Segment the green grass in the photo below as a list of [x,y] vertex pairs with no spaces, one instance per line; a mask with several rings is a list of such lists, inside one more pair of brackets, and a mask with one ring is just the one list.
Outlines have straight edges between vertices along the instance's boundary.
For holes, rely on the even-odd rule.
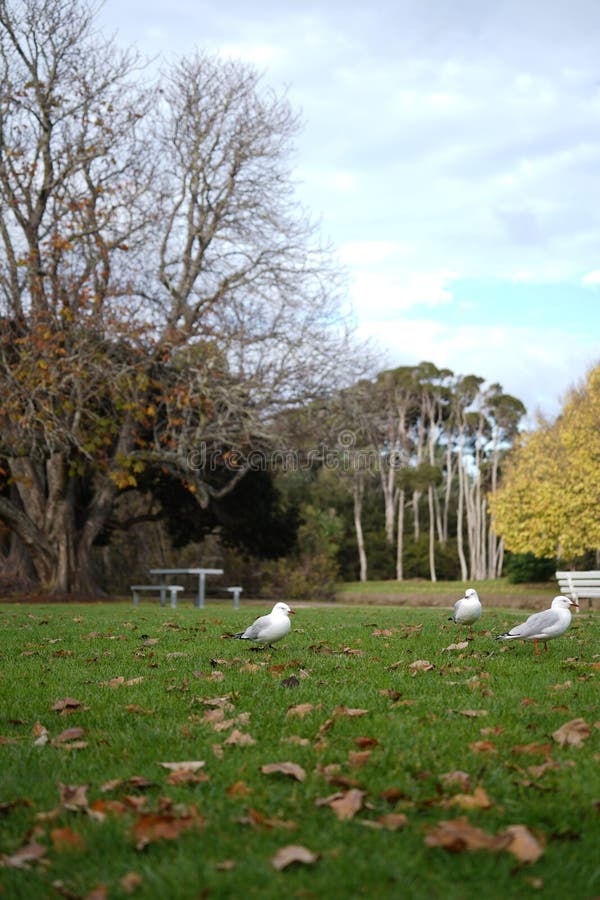
[[[467,649],[447,650],[460,638],[445,609],[380,607],[298,607],[290,636],[272,651],[251,652],[247,644],[222,637],[247,624],[268,605],[161,608],[149,601],[137,610],[126,604],[0,606],[0,820],[0,857],[9,858],[34,838],[47,849],[42,859],[26,868],[0,867],[0,895],[12,898],[86,897],[101,884],[110,900],[129,896],[120,880],[134,872],[141,884],[133,894],[142,898],[327,898],[438,898],[442,900],[546,898],[585,900],[600,894],[600,864],[598,691],[600,618],[582,610],[567,633],[536,659],[531,644],[500,645],[491,638],[523,615],[510,610],[486,610]],[[450,852],[424,843],[435,824],[463,816],[492,836],[515,824],[525,825],[545,847],[540,859],[528,865],[508,851]],[[196,812],[205,824],[137,849],[133,829],[144,809],[175,825]],[[463,788],[446,785],[440,775],[458,770],[468,773],[471,793],[480,785],[490,798],[489,809],[465,809],[450,800]],[[122,805],[100,816],[62,806],[58,785],[87,786],[87,804],[117,799]],[[207,780],[174,785],[160,762],[204,759]],[[276,871],[269,860],[287,844],[299,844],[320,855],[317,862]],[[362,809],[341,821],[330,806],[315,802],[355,787],[364,792]],[[551,736],[560,726],[580,717],[592,728],[581,746],[561,746]],[[218,732],[205,717],[209,700],[229,696],[228,717],[238,720]],[[71,749],[52,742],[65,728],[83,727],[85,748]],[[262,765],[287,761],[303,767],[306,779],[260,772]],[[396,830],[371,826],[391,812],[406,814],[407,826]],[[68,696],[86,706],[64,717],[51,707]],[[251,746],[224,743],[235,728],[255,739]],[[35,747],[34,725],[39,722],[49,731],[50,742]],[[65,827],[83,842],[64,848],[57,840]],[[411,675],[410,663],[427,659],[434,667]],[[287,712],[298,704],[310,704],[302,717]],[[127,780],[139,775],[151,784],[142,788]],[[107,792],[101,788],[112,778],[123,782]],[[364,715],[345,715],[342,708],[368,710]],[[121,677],[134,683],[102,684]],[[297,686],[283,684],[295,674]],[[514,749],[535,744],[534,752]]]

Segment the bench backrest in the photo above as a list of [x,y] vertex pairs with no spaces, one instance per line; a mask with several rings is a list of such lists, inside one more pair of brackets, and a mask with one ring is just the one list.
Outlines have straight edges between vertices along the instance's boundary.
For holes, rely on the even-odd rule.
[[576,597],[591,598],[596,598],[600,597],[600,571],[589,571],[557,571],[555,575],[561,591],[568,593]]

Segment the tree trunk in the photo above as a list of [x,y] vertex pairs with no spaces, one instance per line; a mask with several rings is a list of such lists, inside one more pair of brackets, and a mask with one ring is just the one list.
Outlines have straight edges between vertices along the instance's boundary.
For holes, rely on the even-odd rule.
[[398,510],[397,533],[396,573],[396,578],[399,582],[403,580],[403,547],[404,525],[405,491],[400,488],[398,498]]
[[367,582],[367,559],[364,542],[364,538],[362,526],[362,502],[364,490],[364,481],[360,474],[354,480],[353,488],[354,506],[354,520],[359,558],[360,568],[360,582]]
[[430,576],[431,582],[436,582],[437,578],[435,568],[435,524],[434,493],[433,485],[429,485],[428,492],[429,522],[429,556]]

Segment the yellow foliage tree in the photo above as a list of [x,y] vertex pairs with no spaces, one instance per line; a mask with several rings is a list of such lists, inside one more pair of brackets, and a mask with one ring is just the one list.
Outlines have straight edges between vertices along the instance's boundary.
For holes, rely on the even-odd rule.
[[542,422],[537,430],[523,435],[517,443],[507,463],[500,489],[489,499],[496,533],[503,537],[507,549],[519,553],[529,552],[539,557],[569,557],[600,548],[600,364],[591,370],[583,387],[572,392],[568,398],[561,414],[554,423]]

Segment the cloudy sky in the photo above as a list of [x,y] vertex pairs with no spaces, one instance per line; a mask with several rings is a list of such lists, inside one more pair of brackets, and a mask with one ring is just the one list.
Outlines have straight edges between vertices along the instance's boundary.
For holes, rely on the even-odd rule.
[[530,411],[555,416],[568,389],[578,384],[600,355],[600,2],[593,0],[381,0],[371,2],[243,0],[105,0],[99,21],[124,45],[137,45],[142,54],[168,60],[196,49],[242,58],[263,72],[264,83],[286,93],[304,122],[295,157],[299,199],[310,211],[348,271],[350,294],[360,335],[375,338],[381,348],[382,368],[428,360],[462,374],[476,373],[523,400]]

